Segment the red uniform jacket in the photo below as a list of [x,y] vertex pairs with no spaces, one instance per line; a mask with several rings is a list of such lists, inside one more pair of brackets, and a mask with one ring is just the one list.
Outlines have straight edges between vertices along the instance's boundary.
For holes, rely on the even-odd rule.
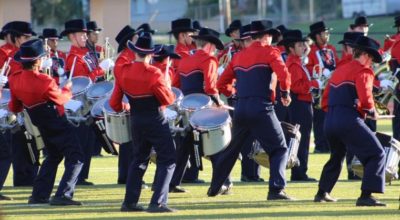
[[202,50],[197,50],[194,55],[182,58],[178,68],[176,72],[179,76],[173,78],[173,85],[174,85],[182,90],[183,94],[200,93],[204,93],[210,95],[214,95],[218,94],[218,91],[216,85],[218,74],[217,72],[218,64],[217,58],[206,53]]
[[291,92],[296,95],[297,95],[297,99],[303,101],[308,102],[312,102],[311,88],[319,88],[318,82],[316,80],[312,80],[311,75],[308,71],[306,67],[302,65],[301,58],[295,55],[289,55],[286,62],[286,65],[291,75],[291,81],[292,85],[291,88]]
[[354,60],[349,63],[339,67],[331,77],[324,92],[321,105],[324,111],[328,111],[328,108],[332,106],[346,106],[350,108],[353,108],[359,112],[362,117],[364,117],[368,114],[372,114],[374,111],[374,101],[372,92],[373,88],[374,75],[373,70],[369,67],[363,66],[358,60]]
[[338,67],[348,63],[352,61],[353,59],[353,58],[352,54],[344,54],[343,52],[342,58],[338,61],[337,66]]
[[[175,50],[175,52],[183,58],[190,56],[190,52],[192,49],[190,45],[189,47],[183,44],[179,43],[177,43]],[[182,59],[175,59],[172,65],[175,70],[177,70],[178,67],[181,60]]]
[[317,47],[315,43],[311,46],[311,50],[308,56],[309,57],[309,61],[307,65],[308,71],[312,74],[313,69],[315,65],[319,65],[320,67],[327,68],[332,71],[337,67],[338,59],[335,47],[331,45],[327,45],[322,48]]
[[384,42],[384,44],[383,51],[388,51],[393,45],[397,40],[400,40],[400,33],[397,33],[397,34],[390,36],[390,38],[389,39],[385,39]]
[[0,47],[0,68],[2,68],[4,64],[7,60],[7,59],[15,54],[18,49],[18,48],[11,44],[7,43]]
[[[165,75],[165,73],[167,66],[167,59],[166,59],[162,62],[154,62],[152,65],[160,69],[163,74]],[[173,87],[177,87],[177,85],[173,85],[172,82],[174,82],[174,78],[180,76],[176,76],[174,69],[171,64],[168,70],[169,78],[171,80],[170,84],[171,83]]]
[[241,48],[236,46],[233,42],[230,42],[224,45],[224,50],[220,51],[218,54],[217,59],[220,60],[222,56],[223,56],[228,53],[229,49],[231,50],[230,53],[231,51],[231,56],[233,56],[233,55],[241,50]]
[[172,104],[175,100],[175,96],[171,89],[170,90],[166,84],[164,76],[161,71],[157,68],[148,64],[140,62],[132,62],[134,63],[127,64],[122,67],[122,73],[120,76],[120,80],[115,81],[115,85],[110,101],[110,105],[116,112],[120,112],[123,108],[122,103],[122,99],[124,94],[128,96],[132,99],[137,99],[150,97],[154,97],[159,101],[160,106],[164,106]]
[[400,64],[400,37],[393,45],[392,49],[391,50],[391,54],[393,60],[394,58],[397,62],[397,64]]
[[23,70],[15,73],[9,77],[10,84],[11,98],[9,105],[9,109],[13,112],[17,113],[22,111],[23,107],[30,108],[49,102],[53,102],[56,106],[61,117],[64,113],[64,109],[63,105],[70,100],[72,96],[72,92],[68,88],[59,89],[59,88],[54,79],[47,75],[42,73],[29,70]]
[[[224,95],[228,97],[236,93],[238,97],[262,97],[273,102],[275,99],[275,91],[277,80],[279,80],[281,91],[289,92],[291,84],[291,78],[290,74],[282,60],[282,58],[279,50],[271,46],[262,46],[261,43],[256,41],[251,44],[248,48],[237,53],[232,59],[218,80],[217,87]],[[234,84],[236,78],[236,88]]]
[[67,71],[71,71],[71,68],[73,64],[74,58],[77,57],[75,67],[73,74],[73,77],[78,76],[83,76],[88,77],[94,82],[99,78],[104,76],[104,72],[100,67],[96,66],[96,63],[92,59],[88,52],[87,48],[80,48],[72,45],[69,53],[67,57],[65,70]]
[[129,48],[125,48],[119,55],[115,62],[114,71],[114,75],[115,79],[119,78],[122,73],[121,74],[122,67],[126,64],[133,62],[135,59],[135,53],[131,50]]
[[15,47],[14,47],[12,51],[10,52],[9,57],[11,57],[12,58],[9,64],[9,69],[10,67],[8,74],[9,76],[16,72],[21,71],[22,71],[22,65],[21,63],[14,60],[14,55],[18,52],[19,48]]

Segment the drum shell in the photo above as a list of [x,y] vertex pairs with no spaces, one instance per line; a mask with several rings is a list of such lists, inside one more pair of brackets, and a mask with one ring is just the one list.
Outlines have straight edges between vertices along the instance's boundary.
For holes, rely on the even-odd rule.
[[203,131],[205,130],[199,130],[201,139],[202,149],[203,147],[203,152],[205,156],[210,156],[222,151],[228,146],[230,142],[232,137],[231,130],[231,123],[225,123],[225,124],[216,129],[209,130]]
[[11,94],[9,89],[7,89],[3,88],[1,91],[1,96],[0,101],[1,99],[0,105],[0,109],[3,109],[8,111],[8,104],[11,98]]
[[[196,111],[203,109],[208,108],[212,106],[212,101],[210,97],[204,94],[200,93],[195,93],[188,95],[183,98],[181,103],[180,106],[180,113],[182,116],[183,127],[184,126],[190,126],[190,119],[193,113]],[[191,98],[195,99],[198,97],[205,98],[203,99],[208,101],[203,103],[202,104],[202,105],[195,108],[191,106],[184,106],[184,103],[186,100],[193,99]]]
[[[91,82],[90,78],[82,76],[77,76],[79,77],[74,77],[70,80],[72,80],[72,88],[73,94],[72,99],[76,100],[81,102],[83,106],[82,108],[79,112],[80,115],[77,116],[85,116],[90,111],[91,107],[88,102],[87,97],[86,99],[86,94],[88,90],[91,86],[92,84],[92,80]],[[74,84],[83,84],[85,87],[81,90],[77,92],[74,91]],[[64,85],[61,85],[61,89],[63,86]],[[65,83],[67,82],[66,80]]]
[[173,104],[168,106],[168,108],[177,112],[180,112],[180,105],[183,98],[184,97],[182,91],[179,89],[175,87],[173,87],[171,88],[173,92],[175,95],[175,100]]
[[105,122],[106,132],[107,136],[114,142],[120,144],[129,142],[132,140],[131,123],[131,119],[130,114],[126,112],[117,114],[110,113],[106,111],[104,111]]

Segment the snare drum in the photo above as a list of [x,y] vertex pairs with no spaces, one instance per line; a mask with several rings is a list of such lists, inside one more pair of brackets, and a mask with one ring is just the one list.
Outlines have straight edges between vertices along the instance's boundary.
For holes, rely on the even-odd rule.
[[[117,113],[110,107],[109,103],[109,99],[107,99],[104,104],[103,109],[105,120],[106,133],[109,138],[114,142],[120,144],[128,142],[132,140],[132,138],[130,112],[121,112]],[[125,99],[124,97],[123,102],[128,102],[126,98]]]
[[[286,169],[290,169],[296,166],[299,166],[299,161],[297,157],[300,140],[301,138],[300,127],[298,124],[294,125],[285,122],[281,122],[282,129],[283,129],[286,141],[288,144],[288,158],[287,162]],[[270,168],[269,156],[264,150],[261,146],[259,141],[255,140],[253,143],[253,147],[252,150],[248,156],[261,166],[268,168]]]
[[164,116],[167,120],[169,124],[170,129],[171,128],[175,127],[178,122],[179,122],[178,113],[175,111],[168,108],[167,107],[164,111]]
[[223,150],[227,147],[231,140],[231,119],[229,113],[225,109],[217,108],[211,108],[201,109],[193,113],[193,114],[190,118],[190,123],[193,128],[200,133],[200,140],[203,150],[204,155],[207,156],[213,155]]
[[[378,132],[376,132],[376,136],[384,148],[386,157],[385,160],[385,176],[386,182],[390,182],[394,179],[398,179],[398,167],[400,160],[400,142],[395,139],[392,137],[386,134]],[[351,165],[351,169],[353,170],[354,174],[362,178],[363,177],[364,169],[362,164],[359,159],[355,156],[354,155]]]
[[[72,83],[72,92],[73,96],[72,99],[79,101],[82,103],[83,107],[81,116],[85,116],[90,111],[90,107],[87,100],[85,95],[92,84],[92,82],[89,77],[79,76],[78,77],[74,77],[71,79]],[[67,79],[61,86],[61,89],[68,81]]]
[[194,93],[189,95],[188,95],[183,98],[181,104],[180,103],[180,108],[182,112],[182,117],[184,126],[189,126],[190,122],[189,121],[190,118],[193,113],[194,112],[198,110],[207,108],[211,107],[212,103],[212,102],[211,98],[207,95],[199,93]]
[[1,91],[0,105],[0,109],[8,110],[8,104],[11,98],[10,90],[8,89],[4,89],[4,87]]
[[175,87],[171,87],[172,91],[175,95],[175,100],[173,104],[169,106],[168,107],[177,112],[179,112],[180,106],[181,103],[184,96],[183,95],[182,91],[179,89]]
[[88,90],[86,94],[86,98],[90,107],[94,107],[92,106],[99,100],[111,94],[113,89],[113,82],[105,81],[101,81],[103,82],[98,82],[92,85]]

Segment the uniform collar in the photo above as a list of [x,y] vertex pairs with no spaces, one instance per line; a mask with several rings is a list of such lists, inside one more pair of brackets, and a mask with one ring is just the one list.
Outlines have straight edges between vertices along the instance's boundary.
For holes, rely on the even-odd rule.
[[302,65],[302,63],[300,57],[296,55],[290,54],[289,56],[288,54],[287,61],[285,62],[290,63],[296,63],[300,65]]
[[74,46],[75,45],[71,45],[70,52],[72,54],[86,54],[87,52],[87,48]]

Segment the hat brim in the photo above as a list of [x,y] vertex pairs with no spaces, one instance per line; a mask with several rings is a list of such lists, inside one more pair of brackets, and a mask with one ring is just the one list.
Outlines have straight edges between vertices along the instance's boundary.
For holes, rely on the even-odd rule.
[[94,29],[87,29],[87,32],[94,32],[99,31],[99,32],[103,30],[102,28],[98,28]]
[[308,40],[305,38],[285,38],[287,39],[283,39],[279,42],[278,43],[278,44],[276,45],[281,46],[287,45],[291,43],[301,42],[305,42]]
[[7,32],[13,32],[17,34],[23,35],[27,35],[31,34],[29,35],[36,36],[37,36],[37,33],[33,31],[32,30],[29,34],[25,33],[20,32],[16,30],[10,30]]
[[60,33],[60,36],[67,36],[68,34],[82,32],[87,32],[87,29],[67,29],[63,31]]
[[228,27],[225,31],[225,35],[228,37],[232,37],[230,35],[233,31],[238,30],[240,30],[240,27]]
[[338,44],[342,44],[349,45],[353,44],[353,42],[345,40],[342,40],[338,42]]
[[314,31],[309,33],[308,36],[312,36],[319,33],[326,31],[332,31],[333,29],[334,28],[330,28],[326,27],[326,28],[315,30]]
[[274,36],[278,35],[280,33],[277,29],[273,28],[265,30],[262,31],[259,31],[251,32],[250,35],[251,36],[262,34],[268,34]]
[[193,39],[197,39],[206,41],[211,43],[215,45],[218,50],[222,50],[224,49],[224,45],[220,39],[213,36],[206,36],[208,35],[204,36],[195,35],[191,36]]
[[131,39],[136,33],[134,30],[133,32],[131,32],[120,40],[120,43],[118,45],[118,50],[117,48],[118,53],[120,52],[126,47],[127,41]]
[[135,46],[132,42],[128,41],[127,45],[129,49],[131,49],[133,52],[143,54],[152,54],[156,53],[162,49],[161,45],[160,47],[146,48],[142,48]]
[[31,62],[36,60],[46,55],[46,52],[45,51],[38,56],[30,58],[26,58],[22,59],[21,56],[20,51],[18,51],[14,56],[14,60],[21,63]]
[[42,36],[37,37],[40,39],[47,39],[45,38],[50,39],[62,39],[62,36],[57,36],[45,37],[41,35]]
[[176,33],[187,32],[196,32],[197,30],[193,28],[177,28],[175,29],[174,29],[168,32],[170,34]]
[[156,55],[158,56],[154,55],[156,57],[163,58],[170,57],[172,59],[181,59],[181,56],[175,53],[167,53],[169,54]]
[[362,50],[369,54],[373,57],[373,62],[377,63],[381,63],[383,59],[382,58],[382,57],[378,50],[368,47],[361,46],[354,43],[352,44],[348,44],[354,48]]

